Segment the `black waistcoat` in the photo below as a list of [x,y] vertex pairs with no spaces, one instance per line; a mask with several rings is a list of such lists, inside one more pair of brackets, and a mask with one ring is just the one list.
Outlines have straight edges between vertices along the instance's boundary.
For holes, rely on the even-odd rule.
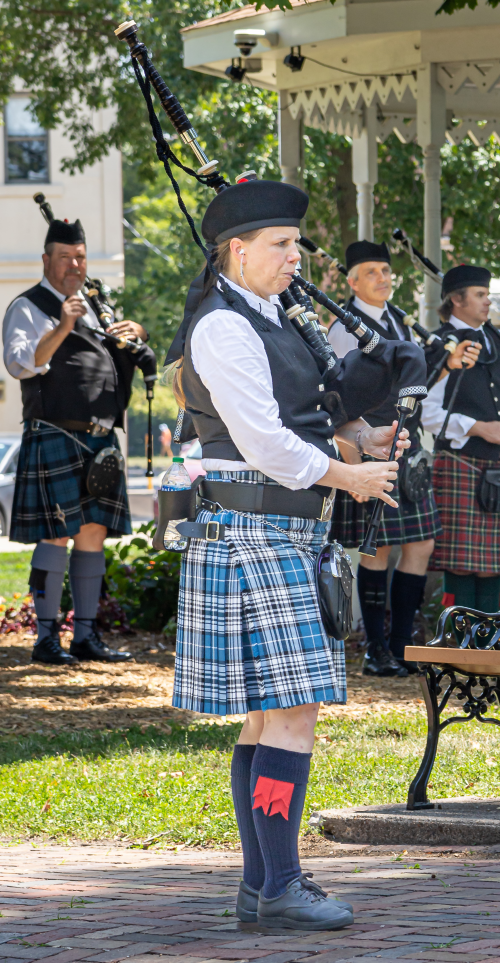
[[[391,424],[398,416],[396,405],[398,398],[398,387],[393,387],[383,404],[363,415],[366,421],[373,427],[378,427]],[[370,327],[386,339],[392,340],[391,333],[354,305],[354,297],[351,297],[345,306],[346,310],[359,317]],[[401,322],[402,313],[394,305],[387,303],[394,322],[403,333],[405,341],[411,341],[410,329]],[[405,426],[409,431],[411,440],[415,440],[419,423],[419,404],[414,414],[406,419]]]
[[[122,426],[122,413],[128,401],[126,387],[108,347],[77,318],[74,329],[65,339],[51,358],[49,371],[45,374],[38,374],[31,378],[20,379],[23,404],[23,419],[43,419],[49,421],[73,420],[89,422],[94,418],[107,427]],[[29,300],[48,316],[60,319],[62,303],[55,295],[40,283],[21,295]]]
[[[500,420],[500,333],[489,321],[483,326],[492,350],[489,354],[483,346],[478,362],[472,369],[466,370],[453,406],[453,412],[463,414],[480,421],[488,422]],[[436,443],[436,450],[444,449],[455,451],[458,455],[462,454],[484,459],[497,460],[500,454],[500,447],[475,436],[470,438],[460,450],[452,449],[450,440]],[[474,332],[469,329],[455,329],[451,323],[442,324],[438,334],[453,334],[460,340],[474,340]],[[444,395],[443,406],[447,411],[453,389],[460,372],[452,371],[447,380]]]
[[[333,429],[328,413],[321,408],[325,393],[322,376],[325,366],[309,347],[285,315],[280,313],[281,328],[245,303],[244,315],[262,340],[271,371],[274,396],[279,406],[279,415],[284,426],[331,457],[336,457],[332,441]],[[194,369],[191,356],[191,338],[196,325],[203,317],[216,310],[238,310],[227,302],[216,288],[212,288],[194,313],[186,338],[182,380],[187,409],[192,417],[201,442],[204,458],[215,458],[233,461],[244,461],[226,426],[213,405],[209,392]]]

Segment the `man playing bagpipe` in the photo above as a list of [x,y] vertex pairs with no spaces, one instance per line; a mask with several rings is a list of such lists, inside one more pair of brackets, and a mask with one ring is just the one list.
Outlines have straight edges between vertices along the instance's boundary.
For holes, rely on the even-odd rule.
[[[407,467],[405,462],[403,475],[397,479],[394,496],[399,506],[385,508],[378,536],[377,556],[362,555],[358,568],[357,586],[368,645],[363,666],[363,673],[379,676],[393,675],[404,676],[415,668],[404,661],[405,646],[410,645],[414,616],[422,601],[426,580],[427,565],[434,546],[434,540],[441,530],[436,505],[431,486],[417,497],[405,480]],[[359,317],[387,340],[410,342],[413,338],[410,328],[403,323],[405,313],[391,302],[392,282],[390,253],[386,244],[359,241],[351,244],[346,251],[346,264],[352,295],[346,305],[347,310]],[[364,541],[374,502],[357,493],[338,492],[333,513],[332,534],[344,547],[357,548]],[[398,389],[393,387],[383,404],[364,414],[367,422],[374,426],[386,424],[393,414]],[[330,327],[328,338],[337,355],[343,357],[356,346],[355,339],[337,322]],[[401,547],[401,553],[392,577],[390,593],[391,626],[388,648],[385,639],[385,624],[387,597],[387,572],[390,552],[393,545]],[[420,447],[418,432],[420,414],[418,408],[406,421],[411,443],[409,457],[414,456]],[[371,457],[346,446],[339,442],[342,457],[352,465]],[[458,369],[467,348],[465,344],[447,363]]]
[[[155,354],[144,344],[136,352],[137,338],[148,339],[143,326],[130,321],[114,322],[105,337],[89,297],[81,293],[86,277],[86,245],[84,232],[79,220],[73,223],[52,219],[46,238],[43,259],[44,275],[42,281],[13,301],[7,310],[3,325],[4,359],[7,371],[21,382],[24,428],[16,478],[10,538],[16,542],[37,543],[33,553],[30,580],[38,622],[38,633],[32,660],[53,664],[72,664],[83,658],[116,662],[131,658],[130,654],[110,649],[100,638],[95,621],[105,567],[103,545],[105,537],[130,534],[131,525],[123,463],[114,427],[123,427],[123,414],[129,402],[133,375],[137,365],[148,380],[156,376]],[[67,540],[75,540],[68,564],[74,611],[74,636],[68,653],[61,647],[57,619],[67,561]],[[119,347],[118,340],[127,338],[129,347]]]
[[490,272],[485,268],[462,264],[449,270],[443,278],[440,335],[452,333],[461,339],[472,339],[482,345],[478,361],[472,370],[453,371],[432,388],[422,408],[422,424],[436,437],[435,448],[438,453],[434,461],[433,486],[442,526],[430,563],[430,569],[444,571],[444,605],[465,605],[487,612],[496,612],[499,607],[500,579],[500,475],[497,468],[500,451],[500,334],[488,319],[490,304],[489,296]]

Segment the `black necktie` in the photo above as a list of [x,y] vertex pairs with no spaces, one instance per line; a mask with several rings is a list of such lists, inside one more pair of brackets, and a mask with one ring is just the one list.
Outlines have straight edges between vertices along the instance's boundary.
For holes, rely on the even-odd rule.
[[387,332],[385,336],[388,340],[400,340],[398,335],[393,321],[386,308],[384,311],[379,320],[387,322]]

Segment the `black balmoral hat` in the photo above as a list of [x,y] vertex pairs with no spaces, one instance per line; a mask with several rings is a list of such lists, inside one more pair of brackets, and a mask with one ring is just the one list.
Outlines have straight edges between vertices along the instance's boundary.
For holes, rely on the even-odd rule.
[[72,223],[55,219],[50,224],[45,240],[45,245],[56,242],[71,245],[86,243],[85,232],[79,219]]
[[378,244],[364,240],[354,242],[347,247],[345,255],[347,269],[349,270],[356,265],[362,263],[372,261],[391,263],[390,253],[386,243]]
[[215,197],[208,207],[202,222],[202,234],[206,241],[216,244],[245,232],[272,226],[289,226],[298,227],[307,210],[309,200],[307,194],[295,186],[278,181],[248,180],[227,188]]
[[491,276],[491,272],[486,268],[470,265],[462,264],[452,268],[444,275],[441,294],[442,298],[446,298],[450,294],[459,289],[471,286],[489,287]]

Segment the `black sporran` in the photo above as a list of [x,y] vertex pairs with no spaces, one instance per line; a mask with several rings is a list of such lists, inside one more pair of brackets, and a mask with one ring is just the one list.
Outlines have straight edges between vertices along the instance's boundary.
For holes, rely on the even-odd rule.
[[398,480],[399,490],[402,491],[407,499],[412,502],[417,502],[422,500],[428,493],[431,486],[432,478],[432,467],[433,455],[421,447],[415,454],[409,456],[399,460]]
[[339,543],[335,541],[326,544],[321,548],[315,560],[315,577],[321,616],[323,625],[328,635],[339,640],[345,640],[350,633],[352,625],[352,605],[353,583],[355,577],[350,557]]
[[479,481],[477,492],[477,498],[480,508],[486,513],[500,513],[500,469],[486,469],[482,471]]
[[103,449],[91,460],[86,477],[86,487],[88,492],[92,497],[99,498],[113,494],[118,488],[121,474],[124,470],[125,464],[123,456],[118,448],[111,446]]

